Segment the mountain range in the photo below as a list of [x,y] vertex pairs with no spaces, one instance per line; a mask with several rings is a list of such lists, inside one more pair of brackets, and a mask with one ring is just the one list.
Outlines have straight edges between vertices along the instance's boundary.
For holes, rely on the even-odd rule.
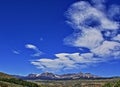
[[28,80],[40,80],[38,79],[45,80],[66,80],[79,79],[93,79],[102,78],[102,77],[95,75],[94,75],[90,73],[81,73],[83,72],[77,73],[65,74],[61,74],[61,75],[48,72],[44,72],[46,73],[36,74],[30,74],[26,76],[22,76],[14,75],[14,77],[15,77]]

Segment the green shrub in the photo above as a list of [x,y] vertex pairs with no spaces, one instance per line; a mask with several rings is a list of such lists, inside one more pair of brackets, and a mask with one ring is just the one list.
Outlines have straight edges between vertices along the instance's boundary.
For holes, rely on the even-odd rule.
[[103,86],[104,87],[120,87],[120,80],[118,81],[117,81],[113,83],[108,83]]

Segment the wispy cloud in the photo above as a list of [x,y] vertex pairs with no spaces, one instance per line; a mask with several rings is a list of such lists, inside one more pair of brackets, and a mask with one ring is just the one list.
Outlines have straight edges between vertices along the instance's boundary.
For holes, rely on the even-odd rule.
[[31,44],[26,44],[25,46],[26,48],[36,50],[37,48],[35,45]]
[[91,49],[98,47],[96,46],[100,46],[100,45],[103,41],[104,39],[101,33],[99,32],[101,31],[99,31],[94,28],[89,28],[91,29],[84,30],[78,34],[79,33],[76,34],[75,32],[73,35],[69,36],[68,37],[64,39],[66,44],[67,44],[77,47],[85,47]]
[[72,34],[64,39],[65,44],[70,45],[79,49],[85,50],[84,48],[88,49],[89,51],[90,52],[82,53],[77,52],[75,53],[61,53],[55,54],[56,58],[53,59],[49,58],[43,58],[30,62],[38,68],[45,71],[46,70],[56,71],[59,70],[59,71],[69,69],[79,69],[87,67],[90,65],[98,63],[116,59],[120,59],[120,27],[119,20],[118,20],[117,21],[115,17],[119,17],[117,18],[119,19],[120,15],[118,11],[119,11],[120,7],[117,5],[111,6],[109,10],[108,8],[108,12],[105,8],[106,8],[105,3],[106,3],[105,0],[91,0],[92,4],[86,1],[81,1],[77,2],[70,6],[70,7],[66,13],[67,19],[68,17],[67,23],[72,26],[74,30],[73,34]]
[[[90,52],[95,54],[96,55],[104,55],[101,57],[105,57],[111,54],[111,55],[115,53],[113,52],[120,52],[120,49],[118,49],[120,47],[120,43],[118,42],[117,41],[118,40],[119,36],[119,32],[118,32],[120,28],[119,27],[119,23],[116,21],[109,18],[108,19],[108,14],[106,14],[106,12],[99,10],[96,6],[96,8],[89,3],[84,1],[80,1],[82,2],[78,2],[72,5],[68,11],[68,22],[73,26],[75,30],[79,30],[79,32],[74,32],[74,35],[72,35],[66,38],[65,41],[68,45],[69,44],[73,46],[80,47],[85,47],[91,50],[90,51]],[[102,4],[103,3],[99,0],[93,0],[94,2],[98,4]],[[117,40],[115,41],[113,41],[112,38],[115,40]],[[73,36],[78,35],[75,37]],[[94,23],[96,22],[97,24]],[[120,55],[115,55],[118,56]],[[87,5],[87,9],[86,7]],[[102,6],[101,8],[103,8]],[[71,38],[72,36],[72,40]],[[102,33],[103,32],[105,33]],[[116,49],[117,48],[117,51]]]
[[91,53],[82,54],[78,53],[71,53],[73,54],[69,53],[58,53],[60,54],[55,54],[56,58],[53,59],[49,58],[44,58],[36,60],[31,62],[33,65],[37,66],[38,69],[42,69],[44,71],[52,71],[56,72],[61,70],[62,72],[62,70],[75,69],[81,69],[87,67],[87,65],[95,63],[99,61],[100,63],[99,59],[93,58],[93,54]]
[[112,58],[113,59],[117,57],[119,58],[120,56],[120,43],[112,41],[104,41],[100,46],[96,48],[91,50],[91,52],[100,57],[107,59],[108,58]]
[[35,54],[32,54],[32,56],[36,57],[40,57],[38,56],[42,55],[42,52],[37,48],[38,47],[32,44],[26,44],[25,46],[27,49],[31,49],[35,51]]
[[[71,35],[66,38],[65,39],[65,43],[79,48],[82,47],[88,48],[90,51],[91,54],[92,52],[95,56],[102,57],[100,56],[101,54],[103,58],[108,57],[110,57],[114,55],[114,57],[118,57],[119,55],[120,49],[120,44],[118,40],[119,38],[119,31],[120,27],[119,22],[115,21],[108,17],[109,14],[108,14],[104,11],[99,10],[98,8],[93,6],[89,3],[86,1],[81,1],[74,4],[68,9],[67,14],[68,12],[67,18],[68,16],[68,23],[72,26],[73,26],[75,31],[77,31],[78,32],[74,32],[73,35]],[[101,4],[104,3],[99,0],[93,0],[94,2],[94,4]],[[113,11],[115,10],[110,10]],[[103,8],[102,6],[101,8]],[[115,54],[116,53],[118,54]]]
[[20,52],[16,50],[12,50],[13,53],[19,55],[20,53]]
[[112,38],[112,40],[120,42],[120,34],[118,34],[118,35]]

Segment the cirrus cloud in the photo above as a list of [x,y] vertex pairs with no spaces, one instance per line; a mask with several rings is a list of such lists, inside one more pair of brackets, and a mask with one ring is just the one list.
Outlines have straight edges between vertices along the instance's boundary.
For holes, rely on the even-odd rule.
[[36,53],[31,56],[38,57],[43,53],[37,48],[38,47],[32,44],[27,44],[25,46],[27,49],[31,49],[35,51],[35,52]]
[[37,68],[42,70],[45,71],[54,71],[54,72],[66,70],[71,69],[81,69],[87,67],[87,66],[92,64],[95,63],[101,62],[99,58],[97,59],[98,58],[93,58],[93,54],[91,53],[82,54],[78,53],[58,53],[60,54],[55,54],[56,58],[53,59],[49,58],[44,58],[32,61],[31,64],[35,65],[36,67],[37,65]]

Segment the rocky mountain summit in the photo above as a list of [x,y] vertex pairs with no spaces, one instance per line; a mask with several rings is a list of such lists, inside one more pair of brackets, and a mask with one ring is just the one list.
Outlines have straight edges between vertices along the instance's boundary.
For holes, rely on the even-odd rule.
[[39,79],[46,80],[62,80],[75,79],[92,79],[99,78],[99,76],[91,74],[92,73],[81,73],[83,72],[78,73],[64,74],[62,74],[60,75],[48,72],[44,72],[46,73],[36,74],[30,74],[27,76],[21,78],[24,79],[31,79],[35,80]]

